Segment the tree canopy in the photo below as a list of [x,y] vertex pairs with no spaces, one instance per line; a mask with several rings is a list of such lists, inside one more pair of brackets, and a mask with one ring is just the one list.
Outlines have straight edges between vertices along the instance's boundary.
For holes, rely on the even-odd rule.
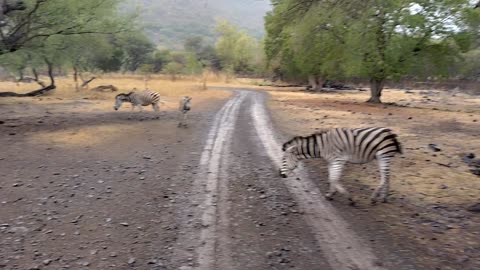
[[86,34],[108,34],[121,32],[130,27],[128,20],[121,16],[117,16],[117,7],[121,0],[84,0],[80,1],[74,0],[4,0],[11,8],[2,11],[2,18],[0,24],[0,54],[4,54],[9,52],[13,52],[25,47],[29,48],[40,47],[51,37],[56,36],[66,36]]
[[371,95],[370,102],[379,102],[384,83],[388,79],[397,79],[407,76],[447,76],[449,64],[455,62],[461,54],[471,49],[477,31],[472,26],[478,23],[478,13],[468,0],[444,0],[438,1],[418,0],[414,1],[400,0],[356,0],[352,1],[342,0],[338,1],[318,0],[273,0],[274,8],[266,17],[267,36],[265,49],[270,65],[289,76],[302,77],[315,77],[317,81],[340,78],[364,78],[369,80],[371,87]]

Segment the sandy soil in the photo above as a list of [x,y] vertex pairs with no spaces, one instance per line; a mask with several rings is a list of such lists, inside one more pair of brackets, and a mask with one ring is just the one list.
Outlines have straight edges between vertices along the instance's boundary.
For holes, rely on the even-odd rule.
[[[180,81],[150,80],[149,88],[159,91],[165,102],[157,114],[149,106],[142,113],[130,111],[128,104],[117,112],[113,111],[113,97],[118,93],[95,93],[88,90],[74,91],[71,79],[59,79],[59,88],[48,96],[33,98],[1,98],[0,104],[0,269],[208,269],[231,270],[296,269],[300,270],[357,269],[405,269],[478,269],[480,259],[479,216],[464,209],[479,200],[480,181],[462,161],[460,155],[479,148],[480,99],[460,94],[429,92],[386,91],[384,100],[403,106],[366,105],[366,92],[348,91],[312,94],[292,89],[268,89],[274,125],[264,107],[264,93],[202,90],[200,81]],[[375,164],[348,167],[343,183],[358,197],[359,206],[351,208],[340,197],[331,203],[325,201],[317,190],[326,190],[324,163],[309,161],[304,170],[308,177],[281,179],[277,176],[278,138],[314,132],[318,128],[338,126],[365,126],[380,125],[394,128],[404,146],[405,154],[395,160],[391,203],[370,206],[367,199],[378,178]],[[145,83],[137,77],[116,76],[97,79],[92,85],[115,84],[125,93],[134,87],[141,89]],[[178,99],[184,95],[194,96],[188,129],[176,128]],[[0,91],[27,91],[35,89],[35,85],[1,83]],[[434,153],[427,147],[432,142],[442,150]]]
[[[394,161],[392,182],[391,203],[372,207],[368,206],[368,197],[379,179],[376,164],[360,165],[350,165],[346,170],[343,180],[348,189],[352,191],[360,203],[359,208],[369,212],[367,216],[360,213],[352,215],[352,210],[343,209],[351,218],[361,220],[366,219],[380,224],[379,230],[383,230],[402,247],[413,251],[418,260],[434,269],[480,269],[480,214],[466,211],[467,207],[480,201],[480,178],[470,172],[470,168],[461,159],[467,153],[474,153],[480,156],[480,97],[460,93],[433,91],[416,91],[386,90],[383,97],[384,102],[395,102],[396,105],[375,105],[364,103],[368,98],[368,92],[354,91],[336,91],[324,93],[311,93],[296,89],[276,89],[269,91],[271,98],[270,105],[277,126],[290,136],[311,134],[320,128],[382,126],[391,128],[398,134],[405,153]],[[327,172],[324,162],[318,161],[308,161],[308,167],[317,174],[323,180]],[[429,143],[437,145],[442,151],[434,152],[428,147]],[[325,190],[327,183],[319,180],[318,184]],[[338,208],[345,208],[339,204],[344,202],[339,198]]]
[[[204,132],[209,126],[209,118],[231,93],[224,91],[201,91],[191,82],[175,85],[174,89],[160,90],[165,104],[161,105],[161,113],[156,113],[148,106],[142,113],[130,111],[129,104],[116,113],[113,108],[115,93],[74,92],[69,86],[60,82],[59,90],[47,96],[32,98],[1,98],[0,103],[0,249],[0,269],[123,269],[164,269],[168,266],[188,264],[188,257],[174,255],[174,249],[184,217],[181,211],[191,205],[188,198],[192,188],[188,179],[193,178],[198,167],[199,154],[203,143]],[[189,119],[189,129],[177,128],[178,116],[176,112],[179,98],[185,94],[193,96],[192,114]],[[4,83],[2,89],[19,90],[15,85]],[[28,85],[22,90],[27,91],[36,85]],[[134,85],[125,86],[126,90],[136,84],[126,80]]]

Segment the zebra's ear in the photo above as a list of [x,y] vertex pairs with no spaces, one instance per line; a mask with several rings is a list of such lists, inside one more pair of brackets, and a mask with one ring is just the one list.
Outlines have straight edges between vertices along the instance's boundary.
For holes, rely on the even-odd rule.
[[296,145],[292,145],[292,146],[287,147],[284,151],[288,153],[292,152],[296,147]]

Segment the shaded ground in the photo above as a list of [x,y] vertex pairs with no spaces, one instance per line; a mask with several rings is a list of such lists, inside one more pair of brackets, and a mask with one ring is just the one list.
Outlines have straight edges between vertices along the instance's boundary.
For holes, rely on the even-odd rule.
[[[368,93],[355,91],[343,91],[314,94],[296,90],[271,90],[271,104],[276,124],[289,135],[309,134],[320,128],[339,127],[383,126],[391,128],[399,135],[405,154],[394,161],[393,170],[391,203],[368,208],[368,197],[378,181],[378,174],[376,164],[362,165],[351,165],[347,167],[343,182],[360,200],[360,207],[365,210],[357,213],[353,218],[360,220],[373,220],[381,224],[377,228],[396,242],[402,247],[413,251],[419,261],[433,269],[480,269],[480,216],[476,213],[466,211],[467,207],[480,201],[480,178],[471,173],[461,157],[466,153],[480,154],[480,98],[459,93],[428,91],[412,91],[408,93],[401,91],[387,90],[383,99],[387,102],[396,102],[399,106],[366,104],[362,102],[368,98]],[[308,167],[315,174],[321,176],[327,173],[326,167],[322,162],[312,161]],[[442,150],[434,153],[427,145],[435,144]],[[328,183],[319,181],[318,183],[324,191]],[[346,216],[352,211],[345,208]]]
[[182,201],[191,191],[190,180],[198,168],[199,151],[203,143],[203,132],[208,126],[209,117],[221,103],[221,99],[208,101],[198,98],[189,129],[177,129],[177,112],[163,109],[162,113],[156,114],[149,108],[142,113],[130,112],[128,107],[119,112],[113,112],[111,101],[64,100],[49,97],[37,99],[7,99],[0,107],[1,117],[0,190],[0,268],[11,269],[79,269],[87,267],[94,269],[125,269],[131,267],[142,269],[159,269],[180,263],[173,253],[183,217],[178,216],[183,206]]
[[[410,107],[375,106],[362,103],[365,93],[347,92],[314,95],[289,91],[271,91],[271,106],[276,125],[283,131],[275,135],[309,133],[320,127],[381,124],[393,128],[399,135],[407,153],[394,162],[393,202],[372,207],[366,203],[377,178],[375,165],[349,167],[344,182],[360,200],[357,208],[348,207],[341,198],[327,204],[316,189],[326,190],[326,181],[314,181],[314,187],[304,185],[311,179],[325,179],[326,168],[318,162],[309,162],[301,179],[280,180],[274,160],[277,156],[268,151],[267,143],[277,150],[276,143],[263,141],[267,137],[258,130],[258,117],[270,125],[268,116],[253,109],[263,105],[264,96],[257,92],[244,92],[242,100],[235,94],[226,102],[229,93],[214,91],[182,91],[194,96],[189,129],[177,128],[176,95],[165,91],[166,101],[158,114],[146,107],[143,113],[131,112],[128,105],[119,112],[112,112],[114,94],[91,94],[88,99],[58,95],[39,98],[12,98],[0,100],[0,269],[219,269],[223,270],[300,269],[319,270],[338,269],[372,269],[349,266],[349,262],[362,264],[365,258],[353,258],[362,246],[373,251],[376,269],[478,269],[479,216],[464,210],[478,199],[479,179],[471,174],[458,156],[460,152],[479,148],[479,130],[475,128],[479,113],[476,99],[448,99],[452,105],[424,100],[420,94],[387,94],[386,99],[399,100]],[[338,236],[324,239],[329,234],[322,224],[339,232]],[[426,146],[435,142],[443,151],[433,153]],[[335,227],[339,220],[346,220],[347,228]],[[210,262],[215,268],[205,268]],[[337,239],[348,239],[340,244]],[[207,253],[206,259],[198,256]]]

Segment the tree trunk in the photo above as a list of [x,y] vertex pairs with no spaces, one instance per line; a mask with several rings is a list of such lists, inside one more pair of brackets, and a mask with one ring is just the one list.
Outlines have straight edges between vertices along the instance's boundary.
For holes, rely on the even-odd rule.
[[53,71],[53,63],[52,63],[46,58],[44,58],[44,60],[47,65],[49,78],[50,78],[50,86],[55,86],[55,81]]
[[319,76],[318,76],[314,79],[316,79],[317,87],[318,90],[321,91],[323,90],[323,84],[325,83],[325,79],[323,77]]
[[43,88],[47,87],[46,86],[44,82],[40,81],[38,73],[35,68],[32,68],[32,73],[34,76],[34,78],[35,82],[36,82]]
[[318,86],[317,85],[316,77],[312,75],[309,75],[308,78],[308,80],[310,88],[312,91],[316,91]]
[[18,70],[19,76],[19,77],[18,81],[20,82],[24,80],[24,70],[25,69],[21,68]]
[[48,69],[48,73],[50,80],[50,85],[42,88],[38,90],[32,91],[24,94],[20,94],[12,92],[0,92],[0,97],[30,97],[42,95],[52,90],[56,89],[54,76],[53,71],[53,63],[51,63],[45,56],[44,60],[46,64]]
[[208,71],[205,71],[205,69],[202,73],[202,90],[207,90],[207,83],[208,75]]
[[384,87],[385,79],[371,79],[370,82],[370,86],[371,96],[369,100],[366,102],[373,103],[381,103],[381,94]]
[[74,65],[73,70],[74,70],[73,77],[75,84],[75,90],[78,91],[79,91],[78,76],[78,70]]

